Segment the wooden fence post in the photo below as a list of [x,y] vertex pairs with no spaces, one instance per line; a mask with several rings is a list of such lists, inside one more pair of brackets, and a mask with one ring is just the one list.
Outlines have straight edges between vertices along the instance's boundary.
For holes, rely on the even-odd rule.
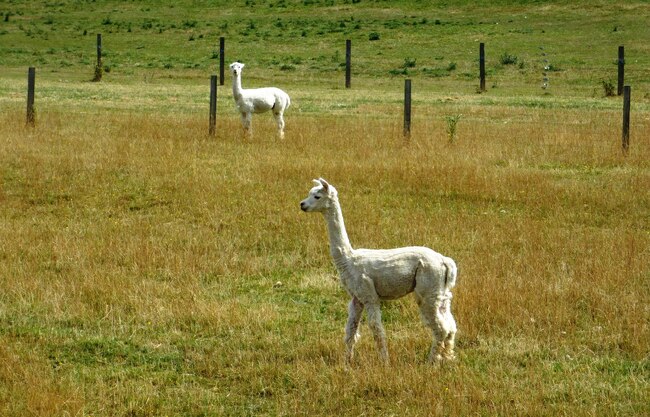
[[478,60],[480,83],[480,91],[485,91],[485,43],[481,42],[478,48]]
[[210,104],[209,127],[209,136],[215,136],[216,132],[216,121],[217,99],[217,76],[212,74],[210,81]]
[[28,72],[28,82],[27,103],[27,107],[26,124],[29,126],[35,126],[35,113],[34,108],[35,86],[35,67],[29,67]]
[[98,33],[96,39],[97,47],[96,45],[97,55],[97,61],[94,72],[94,76],[92,81],[97,82],[101,81],[103,75],[102,52],[102,35]]
[[225,39],[224,37],[220,37],[220,45],[219,50],[220,64],[219,77],[220,85],[224,85],[224,79],[225,53]]
[[403,133],[406,138],[410,138],[411,130],[411,80],[406,78],[404,86],[404,129]]
[[345,84],[346,88],[351,88],[351,40],[347,39],[349,40],[346,40],[346,63]]
[[618,51],[618,87],[617,94],[619,95],[623,94],[624,84],[624,67],[625,63],[624,56],[624,46],[619,46]]
[[97,34],[97,66],[100,67],[101,67],[102,63],[102,36],[101,34]]
[[629,147],[629,136],[630,118],[631,96],[631,86],[624,86],[623,103],[623,117],[622,140],[622,147],[624,154],[627,154]]

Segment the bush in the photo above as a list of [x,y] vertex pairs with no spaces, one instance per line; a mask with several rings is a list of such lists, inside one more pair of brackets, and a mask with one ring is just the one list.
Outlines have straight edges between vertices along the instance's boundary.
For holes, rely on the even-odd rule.
[[406,68],[414,68],[416,65],[416,59],[414,58],[405,58],[404,61],[403,67]]
[[513,55],[510,55],[510,54],[506,52],[500,56],[500,63],[503,65],[512,65],[517,64],[518,60],[517,56]]
[[409,74],[407,68],[402,68],[398,69],[395,69],[389,70],[389,74],[394,75],[407,75]]
[[95,65],[94,76],[92,80],[93,82],[97,82],[101,81],[104,71],[103,65],[101,64],[97,64]]
[[601,82],[604,91],[605,97],[610,97],[615,95],[615,88],[613,82],[612,82],[608,80],[604,80]]

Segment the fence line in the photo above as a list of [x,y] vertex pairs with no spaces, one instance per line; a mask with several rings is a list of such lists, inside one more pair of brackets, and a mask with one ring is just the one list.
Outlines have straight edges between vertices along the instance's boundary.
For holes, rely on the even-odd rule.
[[[625,153],[629,151],[630,128],[631,86],[621,86],[624,81],[624,46],[618,46],[618,79],[619,95],[624,94],[623,107],[622,148]],[[209,132],[210,136],[214,136],[216,132],[217,88],[217,78],[222,86],[224,83],[225,51],[225,38],[220,36],[220,76],[212,75],[210,82],[210,109]],[[29,67],[28,76],[27,113],[26,123],[31,126],[35,125],[34,99],[35,95],[35,67]],[[404,136],[408,138],[411,133],[411,97],[412,91],[410,79],[406,79],[404,87]],[[480,91],[485,91],[485,45],[482,41],[479,46],[479,67]],[[351,88],[351,40],[347,39],[346,44],[346,72],[345,76],[346,88]],[[102,64],[102,35],[97,33],[97,60],[96,75]]]

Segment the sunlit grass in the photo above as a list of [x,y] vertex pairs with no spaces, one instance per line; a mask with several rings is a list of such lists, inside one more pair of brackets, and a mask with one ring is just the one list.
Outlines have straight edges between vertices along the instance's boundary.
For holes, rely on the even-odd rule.
[[[199,3],[115,2],[7,4],[0,14],[0,217],[0,415],[156,416],[161,415],[343,415],[347,416],[516,415],[647,415],[649,409],[650,271],[650,111],[647,92],[646,3],[512,5],[501,3],[436,8],[417,2],[330,4],[262,0],[216,8]],[[425,244],[455,259],[460,271],[453,307],[459,329],[457,363],[439,369],[424,364],[431,338],[410,297],[383,305],[391,362],[382,367],[365,322],[352,372],[343,368],[343,334],[347,302],[330,258],[323,218],[302,213],[297,205],[319,175],[336,184],[353,246],[375,248]],[[245,140],[231,97],[229,76],[219,90],[216,138],[208,136],[209,75],[216,73],[218,36],[227,36],[227,60],[245,61],[244,87],[277,85],[291,93],[285,141],[277,141],[271,115],[254,115],[254,138]],[[617,45],[627,46],[626,75],[633,88],[631,141],[628,155],[621,152],[621,99],[602,96],[602,80],[613,79]],[[26,67],[37,66],[36,127],[25,127]],[[410,140],[402,132],[403,79],[413,80],[413,119]],[[105,63],[111,67],[100,83],[92,83],[95,35],[104,32]],[[477,43],[487,42],[488,92],[477,93]],[[343,88],[344,39],[353,39],[353,89]],[[541,90],[541,45],[553,66],[548,90]],[[447,118],[458,116],[454,141],[449,142]],[[517,66],[497,63],[504,52],[517,58]]]
[[[41,112],[36,129],[24,128],[21,110],[3,116],[2,203],[2,313],[5,365],[4,413],[50,415],[65,411],[99,415],[211,414],[262,415],[393,413],[466,415],[483,412],[544,414],[641,413],[646,411],[648,332],[648,195],[648,124],[639,123],[632,153],[624,158],[616,141],[618,112],[595,113],[468,105],[452,104],[463,113],[454,145],[447,143],[444,119],[424,108],[417,118],[410,143],[403,139],[399,120],[375,117],[394,106],[371,106],[368,113],[343,118],[294,114],[288,118],[287,140],[276,141],[271,117],[256,116],[256,138],[243,142],[236,114],[221,116],[217,138],[208,138],[205,117]],[[426,244],[456,259],[461,270],[454,305],[459,328],[459,363],[436,371],[423,364],[430,338],[411,299],[386,304],[384,314],[392,357],[391,368],[382,369],[365,325],[354,374],[344,372],[341,360],[346,297],[335,281],[322,218],[301,213],[297,205],[318,175],[337,185],[352,241],[358,247],[386,247],[410,244]],[[38,398],[22,381],[40,375]]]

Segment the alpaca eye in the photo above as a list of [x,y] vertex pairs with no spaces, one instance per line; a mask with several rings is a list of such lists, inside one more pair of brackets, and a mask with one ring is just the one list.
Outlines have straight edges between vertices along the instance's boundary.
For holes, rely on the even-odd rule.
[[321,196],[320,195],[316,195],[313,197],[317,200],[321,198]]

